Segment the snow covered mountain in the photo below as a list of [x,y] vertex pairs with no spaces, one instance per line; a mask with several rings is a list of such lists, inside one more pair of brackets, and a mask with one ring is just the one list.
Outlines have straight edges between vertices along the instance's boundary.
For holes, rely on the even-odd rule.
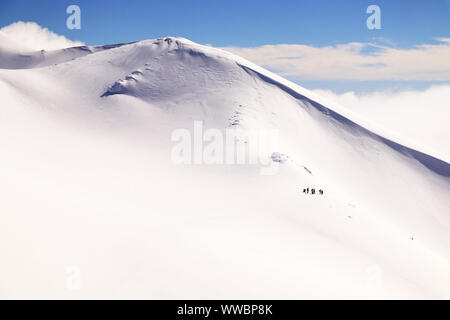
[[[0,92],[2,99],[0,126],[1,157],[0,250],[4,262],[0,266],[0,297],[91,298],[450,298],[450,160],[416,146],[328,101],[299,86],[230,53],[183,39],[169,37],[126,44],[33,52],[19,51],[12,45],[0,46]],[[175,165],[171,160],[171,133],[178,128],[192,129],[194,121],[203,120],[205,128],[275,128],[280,134],[280,146],[266,155],[283,155],[279,172],[270,176],[260,175],[256,165]],[[324,196],[304,194],[303,189],[312,187],[325,190]],[[81,284],[75,290],[70,283],[73,266]]]

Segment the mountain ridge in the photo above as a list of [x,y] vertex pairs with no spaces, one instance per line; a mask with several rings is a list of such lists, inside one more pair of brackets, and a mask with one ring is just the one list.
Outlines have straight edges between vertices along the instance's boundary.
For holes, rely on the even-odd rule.
[[[273,73],[225,51],[174,38],[161,38],[117,46],[64,50],[46,53],[32,69],[0,69],[0,93],[3,98],[0,120],[1,167],[0,248],[5,261],[0,265],[1,295],[13,296],[26,291],[28,297],[73,297],[55,277],[69,264],[78,263],[89,277],[79,297],[196,298],[430,298],[450,297],[450,218],[448,214],[448,163],[441,171],[432,158],[396,143],[395,136],[355,116],[350,112]],[[211,142],[205,133],[238,130],[276,129],[279,134],[279,145],[272,146],[260,156],[280,166],[274,175],[260,176],[260,164],[225,165],[220,163],[176,164],[171,156],[177,142],[173,134],[180,129],[192,139],[190,146],[200,142],[200,161]],[[23,273],[17,265],[36,265],[33,274]],[[325,191],[323,195],[301,192],[305,188]],[[195,126],[199,123],[203,133],[196,136]]]

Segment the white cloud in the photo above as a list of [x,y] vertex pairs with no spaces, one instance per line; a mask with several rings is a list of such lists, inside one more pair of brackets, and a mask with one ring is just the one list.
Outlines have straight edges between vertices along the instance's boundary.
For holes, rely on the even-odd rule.
[[19,21],[0,29],[0,31],[7,36],[13,41],[30,50],[42,50],[40,49],[51,50],[84,45],[84,43],[77,41],[72,41],[61,35],[58,35],[46,28],[43,28],[34,22],[25,22]]
[[241,56],[257,64],[268,68],[284,76],[300,80],[407,80],[430,81],[450,81],[450,38],[438,38],[439,44],[421,44],[409,49],[403,49],[371,43],[356,42],[322,47],[294,44],[267,45],[251,48],[227,47],[223,49]]
[[450,43],[450,38],[436,38],[437,41],[446,42],[446,43]]
[[358,94],[352,91],[341,94],[337,94],[328,90],[312,90],[322,96],[336,102],[369,120],[375,122],[389,130],[397,133],[418,145],[426,146],[433,149],[435,155],[442,155],[442,159],[450,159],[450,132],[448,129],[448,119],[450,119],[450,85],[442,85],[438,86],[432,86],[425,90],[408,90],[398,92],[386,91],[382,91],[365,94]]

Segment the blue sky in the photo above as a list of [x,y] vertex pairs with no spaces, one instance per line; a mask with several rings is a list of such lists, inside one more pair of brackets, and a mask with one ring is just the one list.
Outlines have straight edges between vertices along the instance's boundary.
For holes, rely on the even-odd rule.
[[[193,0],[187,1],[125,0],[68,0],[0,0],[0,27],[19,21],[32,21],[72,40],[79,40],[89,45],[128,42],[165,36],[181,36],[198,43],[222,47],[252,48],[265,45],[298,44],[306,45],[306,48],[275,47],[276,53],[259,50],[252,52],[240,50],[234,52],[309,88],[328,88],[342,93],[352,87],[359,92],[390,88],[398,89],[423,88],[433,84],[449,83],[450,67],[437,65],[435,59],[450,60],[450,0],[281,0]],[[81,7],[81,30],[69,30],[66,26],[66,9],[71,3]],[[367,15],[366,10],[371,3],[381,7],[381,30],[369,30],[366,26]],[[330,65],[320,70],[323,74],[318,75],[305,72],[307,66],[313,64],[322,65],[323,60]],[[410,74],[402,63],[403,57],[411,59],[411,54],[417,54],[417,63],[412,59]],[[335,47],[332,51],[309,52],[315,48],[322,48],[327,46]],[[341,65],[342,79],[336,78],[334,65]],[[362,43],[356,55],[349,44],[354,42]],[[366,44],[370,43],[389,47],[388,51]],[[414,50],[423,43],[434,47],[425,49]],[[415,70],[414,65],[430,64],[420,70]],[[361,61],[359,65],[348,64],[350,60]],[[403,50],[399,56],[393,48]],[[369,56],[374,53],[381,55],[375,58]],[[442,43],[438,38],[449,39]],[[321,56],[322,60],[317,60],[314,56]],[[344,49],[339,49],[339,45],[345,45]],[[367,64],[362,70],[361,63]]]
[[[319,46],[356,41],[368,41],[375,37],[381,37],[389,39],[402,48],[425,42],[428,43],[436,37],[450,37],[450,0],[373,0],[369,1],[353,0],[275,0],[244,0],[199,0],[181,1],[131,0],[127,1],[109,0],[68,1],[60,0],[2,0],[0,4],[0,26],[4,26],[16,21],[33,21],[73,40],[80,40],[91,45],[132,41],[169,35],[185,37],[199,43],[207,43],[216,46],[256,46],[265,44],[298,43]],[[82,12],[82,30],[68,30],[65,23],[67,16],[65,10],[69,4],[78,4]],[[371,4],[376,4],[381,8],[382,20],[382,30],[367,30],[366,25],[366,8]]]

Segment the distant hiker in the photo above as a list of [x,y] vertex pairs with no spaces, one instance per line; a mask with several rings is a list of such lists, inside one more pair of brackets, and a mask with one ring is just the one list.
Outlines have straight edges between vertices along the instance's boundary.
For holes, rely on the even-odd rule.
[[306,189],[304,187],[303,192],[304,193],[306,193]]
[[320,195],[323,195],[323,190],[321,188],[319,191]]
[[315,194],[315,189],[313,189],[315,188],[311,189],[311,194]]
[[309,194],[309,188],[307,188],[306,191],[307,194]]

